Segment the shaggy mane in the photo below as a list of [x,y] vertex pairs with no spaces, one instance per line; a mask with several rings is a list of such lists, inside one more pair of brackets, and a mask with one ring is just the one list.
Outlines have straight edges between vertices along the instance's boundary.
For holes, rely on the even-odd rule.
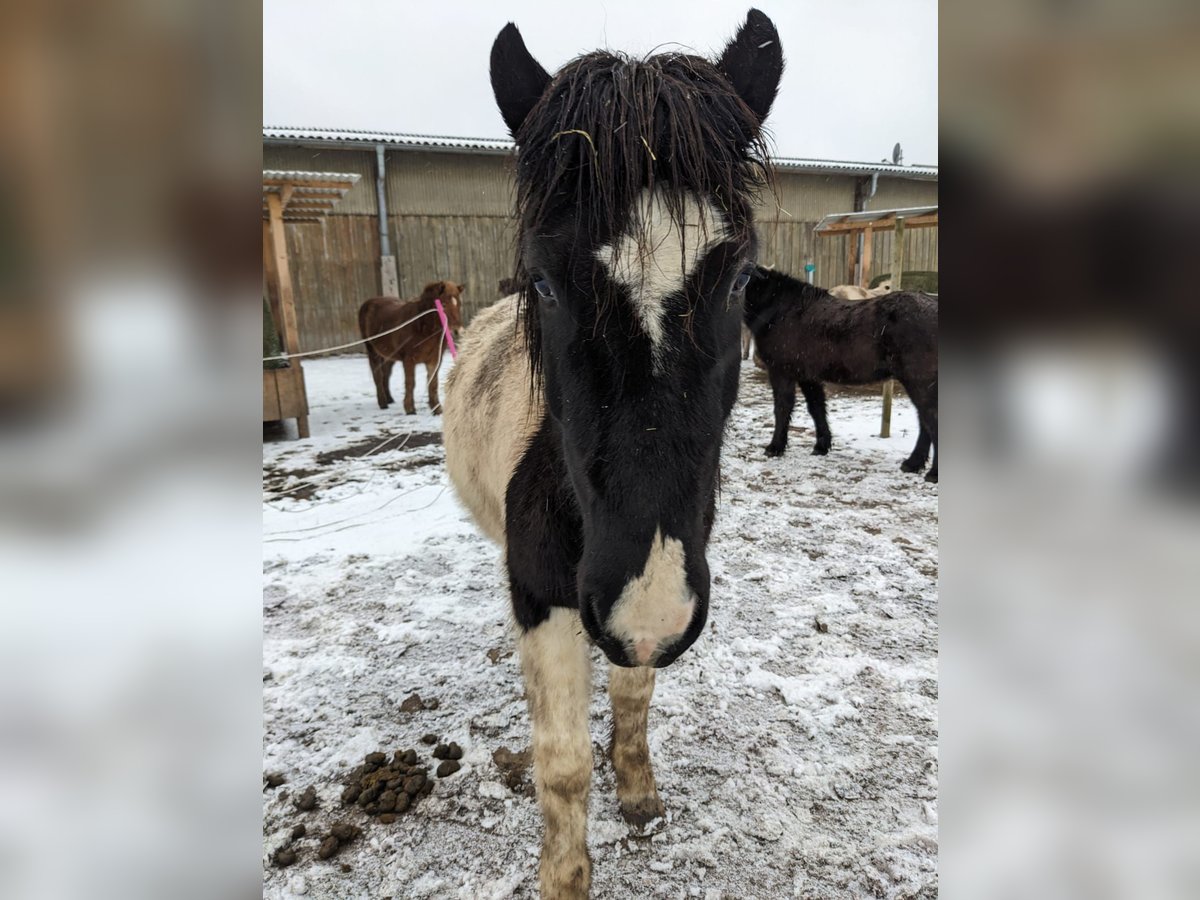
[[543,228],[548,219],[565,208],[577,209],[589,239],[597,243],[610,240],[627,225],[641,191],[658,189],[674,225],[681,224],[688,195],[712,199],[729,217],[733,240],[747,245],[752,235],[751,198],[769,180],[768,151],[759,120],[711,61],[677,52],[638,59],[610,52],[593,52],[564,65],[517,132],[517,275],[520,309],[536,384],[541,366],[541,337],[536,298],[521,252],[525,233]]
[[777,270],[758,267],[754,276],[770,285],[776,285],[785,287],[792,293],[777,298],[775,302],[784,302],[804,306],[813,300],[829,295],[829,291],[825,288],[820,287]]

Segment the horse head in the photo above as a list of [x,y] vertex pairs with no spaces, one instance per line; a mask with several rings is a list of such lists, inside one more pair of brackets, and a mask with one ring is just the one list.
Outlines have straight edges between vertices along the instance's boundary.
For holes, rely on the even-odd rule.
[[713,517],[722,431],[737,393],[742,293],[754,267],[756,245],[751,202],[766,176],[763,125],[776,94],[784,63],[778,36],[768,17],[755,9],[716,61],[674,52],[637,59],[603,50],[578,57],[552,77],[529,53],[515,25],[506,25],[491,50],[491,81],[500,110],[517,143],[518,288],[535,389],[543,398],[582,520],[582,551],[577,569],[578,607],[588,634],[617,665],[667,665],[695,641],[706,620],[711,583],[705,550]]

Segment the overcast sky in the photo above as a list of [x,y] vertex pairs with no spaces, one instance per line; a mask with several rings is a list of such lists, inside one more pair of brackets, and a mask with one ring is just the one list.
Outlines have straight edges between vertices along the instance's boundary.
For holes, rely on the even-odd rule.
[[[550,73],[579,53],[603,47],[641,54],[667,42],[713,57],[743,21],[751,4],[745,0],[431,0],[419,3],[397,0],[264,0],[263,121],[267,124],[483,137],[509,137],[495,105],[488,77],[488,56],[496,33],[510,20],[517,24],[533,54]],[[758,4],[779,29],[786,65],[780,93],[768,123],[778,155],[878,162],[900,141],[906,163],[937,164],[937,0],[762,0]]]

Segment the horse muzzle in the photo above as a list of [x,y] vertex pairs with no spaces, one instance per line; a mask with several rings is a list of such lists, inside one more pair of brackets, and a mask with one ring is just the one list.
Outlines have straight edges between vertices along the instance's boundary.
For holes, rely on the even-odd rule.
[[596,599],[585,594],[581,607],[581,619],[589,636],[613,664],[625,667],[664,667],[679,657],[695,640],[706,622],[708,605],[690,590],[686,598],[663,598],[651,615],[642,621],[631,623],[628,616],[613,615],[611,609],[607,616]]

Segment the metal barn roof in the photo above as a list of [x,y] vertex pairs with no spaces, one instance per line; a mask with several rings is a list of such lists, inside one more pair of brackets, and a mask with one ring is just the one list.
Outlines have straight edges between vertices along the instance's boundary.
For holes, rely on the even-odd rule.
[[278,195],[281,200],[281,217],[288,221],[310,221],[318,219],[334,208],[361,176],[353,173],[263,170],[263,216],[268,217],[268,195]]
[[[439,152],[457,152],[503,154],[513,151],[514,142],[504,139],[429,135],[389,132],[373,132],[362,130],[301,127],[263,126],[263,140],[281,143],[309,143],[360,148],[368,145],[383,144],[400,149],[412,149]],[[815,174],[869,175],[878,174],[910,179],[932,181],[938,179],[938,167],[917,165],[904,166],[883,162],[842,161],[785,157],[775,157],[772,162],[778,169],[811,172]]]
[[833,233],[862,230],[867,227],[884,229],[895,225],[897,219],[904,218],[907,227],[921,227],[936,226],[938,222],[938,206],[922,206],[905,208],[838,213],[825,215],[814,228],[814,233]]
[[302,128],[263,126],[263,136],[266,140],[331,142],[357,145],[374,144],[384,144],[417,149],[446,150],[463,150],[479,152],[506,153],[513,149],[513,141],[498,139],[411,134],[388,132],[372,132],[348,129]]

